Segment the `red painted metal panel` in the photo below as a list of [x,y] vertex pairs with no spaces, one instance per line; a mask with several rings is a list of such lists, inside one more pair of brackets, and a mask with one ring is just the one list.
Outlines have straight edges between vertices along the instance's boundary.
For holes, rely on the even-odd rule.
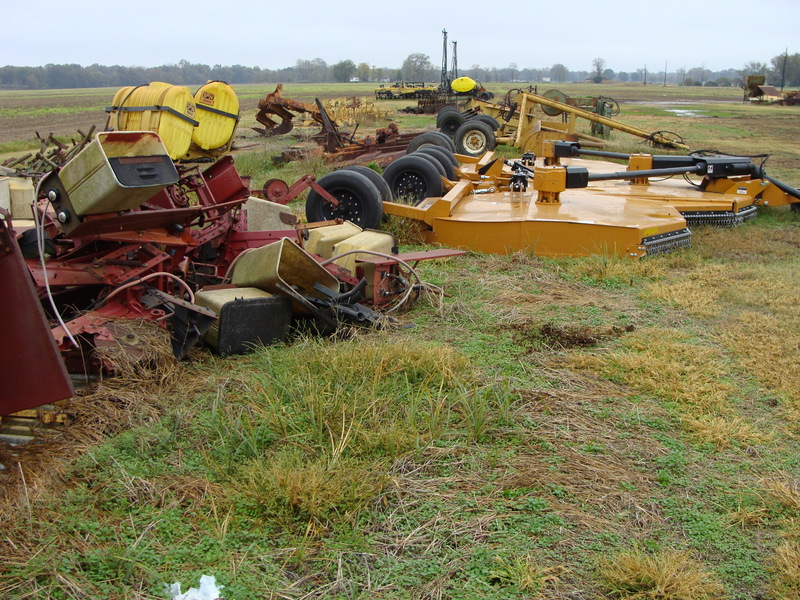
[[18,246],[4,219],[0,218],[0,320],[0,330],[2,334],[2,345],[0,349],[0,416],[71,397],[75,392],[52,335]]

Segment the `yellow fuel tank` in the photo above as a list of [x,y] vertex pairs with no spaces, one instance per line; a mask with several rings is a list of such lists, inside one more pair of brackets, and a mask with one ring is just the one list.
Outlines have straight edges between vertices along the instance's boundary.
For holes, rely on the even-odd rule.
[[196,106],[190,90],[184,86],[176,86],[161,82],[153,82],[147,85],[122,87],[115,95],[111,107],[106,109],[109,114],[106,129],[120,131],[152,131],[158,134],[167,150],[171,159],[176,160],[183,157],[187,152],[192,141],[193,132],[198,123],[195,119],[196,115]]
[[193,143],[203,150],[212,150],[226,147],[232,139],[239,121],[239,102],[236,94],[232,87],[222,81],[209,81],[197,90],[193,98],[197,109],[195,116],[199,124],[194,130],[192,136]]

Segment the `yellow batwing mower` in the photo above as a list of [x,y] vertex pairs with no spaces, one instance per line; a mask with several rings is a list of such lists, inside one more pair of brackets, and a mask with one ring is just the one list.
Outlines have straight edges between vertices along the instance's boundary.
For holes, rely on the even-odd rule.
[[[542,256],[582,256],[594,254],[610,254],[639,257],[689,246],[690,232],[687,225],[735,226],[755,216],[758,205],[800,205],[800,191],[766,175],[763,165],[754,163],[750,157],[698,154],[686,156],[628,155],[581,149],[578,143],[561,142],[547,145],[546,156],[536,161],[531,153],[512,163],[488,153],[479,158],[451,154],[442,148],[424,147],[390,164],[383,173],[392,201],[383,202],[383,213],[417,221],[422,241],[492,253],[508,253],[524,249]],[[583,153],[598,158],[629,160],[628,170],[618,163],[578,157]]]
[[[638,154],[627,154],[580,148],[581,144],[573,142],[556,142],[544,144],[543,164],[552,166],[561,164],[585,168],[591,173],[614,173],[619,177],[593,181],[593,187],[603,194],[620,197],[645,199],[667,203],[680,211],[690,226],[733,227],[756,216],[758,206],[790,206],[793,211],[800,210],[800,191],[768,175],[764,166],[767,156],[750,157],[704,152],[696,152],[685,156]],[[628,160],[627,170],[615,173],[620,164],[599,159]],[[761,159],[757,164],[753,159]]]

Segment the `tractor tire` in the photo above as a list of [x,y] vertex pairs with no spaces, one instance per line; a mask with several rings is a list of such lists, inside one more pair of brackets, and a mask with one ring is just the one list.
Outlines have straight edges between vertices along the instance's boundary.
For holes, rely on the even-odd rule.
[[441,174],[449,180],[454,182],[456,179],[456,173],[455,168],[445,150],[437,146],[425,144],[412,155],[418,155],[427,156],[434,159],[442,170]]
[[500,123],[493,116],[483,114],[479,114],[474,117],[475,120],[479,120],[487,123],[491,127],[493,132],[500,129]]
[[454,110],[442,113],[441,111],[437,117],[436,126],[441,132],[450,137],[454,135],[460,125],[464,123],[466,119],[462,114],[454,109]]
[[428,131],[422,133],[413,139],[409,144],[406,151],[406,154],[411,154],[424,144],[432,144],[447,148],[454,153],[455,147],[449,137],[442,133],[437,131]]
[[800,203],[795,202],[790,204],[790,211],[796,213],[800,213]]
[[340,202],[338,206],[333,206],[314,190],[310,190],[306,202],[305,208],[307,220],[313,222],[331,220],[339,218],[349,221],[365,229],[371,228],[376,230],[380,226],[383,215],[383,209],[379,190],[365,175],[349,170],[338,170],[323,176],[316,183]]
[[346,170],[356,172],[361,174],[368,178],[377,188],[382,202],[392,202],[392,194],[386,182],[381,175],[371,168],[361,165],[350,165],[342,168],[341,170]]
[[386,181],[396,201],[402,203],[415,205],[427,197],[440,197],[443,192],[443,184],[438,170],[424,158],[414,155],[406,155],[389,164],[383,173],[383,177]]
[[417,150],[410,155],[413,156],[419,156],[430,163],[437,171],[441,177],[446,177],[447,175],[445,170],[442,164],[438,158],[426,152],[424,153]]
[[464,123],[457,131],[454,138],[457,153],[475,157],[480,156],[494,149],[496,145],[496,138],[490,126],[481,120],[474,119]]

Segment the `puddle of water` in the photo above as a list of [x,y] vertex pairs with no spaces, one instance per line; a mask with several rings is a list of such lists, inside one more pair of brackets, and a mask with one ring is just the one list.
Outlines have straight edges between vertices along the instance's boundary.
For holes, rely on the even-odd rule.
[[666,109],[666,112],[671,112],[678,116],[697,118],[708,118],[708,115],[693,110],[681,109]]

